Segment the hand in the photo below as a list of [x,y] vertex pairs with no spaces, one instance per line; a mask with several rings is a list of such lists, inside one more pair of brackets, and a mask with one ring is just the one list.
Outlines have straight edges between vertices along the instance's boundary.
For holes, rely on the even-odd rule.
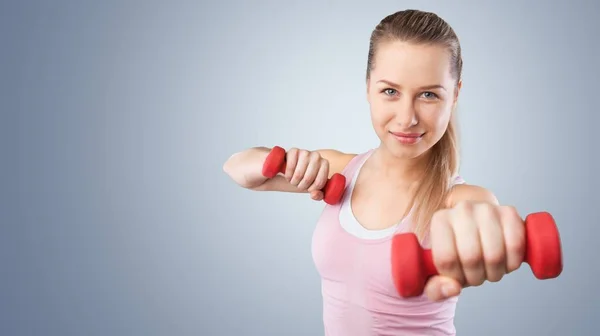
[[322,200],[324,196],[322,190],[328,181],[329,169],[329,162],[321,157],[319,152],[293,148],[286,152],[286,169],[284,174],[286,179],[291,185],[295,186],[299,189],[309,192],[312,199],[318,201]]
[[524,222],[513,207],[499,206],[487,203],[464,202],[458,203],[454,208],[441,210],[435,213],[431,222],[430,233],[432,256],[439,275],[431,278],[426,285],[425,293],[432,301],[438,301],[460,294],[462,288],[482,285],[484,281],[497,282],[505,275],[519,268],[524,259],[526,246]]

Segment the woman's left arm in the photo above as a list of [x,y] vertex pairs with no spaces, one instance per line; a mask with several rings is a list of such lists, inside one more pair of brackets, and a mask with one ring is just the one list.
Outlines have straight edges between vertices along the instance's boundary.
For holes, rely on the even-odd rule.
[[494,194],[485,188],[474,185],[463,184],[454,186],[447,200],[447,207],[435,213],[431,221],[430,234],[432,257],[440,275],[430,279],[425,288],[426,296],[435,301],[442,300],[460,294],[463,287],[478,286],[486,281],[497,282],[505,275],[519,268],[524,259],[526,246],[524,222],[514,207],[500,204]]

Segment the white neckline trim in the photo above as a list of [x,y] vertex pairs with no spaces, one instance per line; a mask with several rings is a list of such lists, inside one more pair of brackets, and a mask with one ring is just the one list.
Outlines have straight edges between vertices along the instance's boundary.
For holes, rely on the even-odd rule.
[[351,203],[352,203],[352,197],[355,185],[362,167],[371,155],[373,151],[370,151],[361,161],[356,169],[355,169],[352,180],[347,188],[346,195],[340,209],[339,216],[340,224],[345,231],[352,235],[362,239],[372,240],[385,238],[394,234],[399,226],[403,223],[405,219],[402,220],[398,223],[388,228],[379,230],[374,230],[368,229],[361,225],[353,214]]

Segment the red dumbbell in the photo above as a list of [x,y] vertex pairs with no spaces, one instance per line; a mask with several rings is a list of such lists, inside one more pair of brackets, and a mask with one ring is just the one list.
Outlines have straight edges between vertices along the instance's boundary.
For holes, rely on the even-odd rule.
[[[279,173],[284,173],[286,169],[286,152],[282,147],[276,146],[271,149],[263,165],[262,174],[268,178],[272,178]],[[337,173],[335,173],[327,182],[324,188],[322,189],[324,196],[323,201],[331,205],[338,203],[341,199],[345,191],[346,179],[344,175]]]
[[[433,262],[432,254],[430,249],[423,249],[413,233],[396,234],[393,238],[391,252],[392,274],[394,285],[400,296],[405,297],[419,296],[423,293],[425,285],[429,277],[439,274]],[[548,212],[531,213],[525,218],[526,240],[526,252],[524,262],[529,264],[535,277],[541,280],[555,278],[561,274],[563,267],[561,243],[559,233],[553,218]]]

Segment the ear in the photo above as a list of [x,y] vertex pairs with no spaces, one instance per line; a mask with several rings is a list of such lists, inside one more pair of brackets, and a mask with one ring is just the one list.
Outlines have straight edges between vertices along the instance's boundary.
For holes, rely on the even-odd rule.
[[456,86],[455,94],[454,99],[455,104],[458,99],[460,92],[460,91],[462,87],[462,80],[459,80]]
[[462,80],[459,80],[456,86],[454,94],[453,105],[453,110],[454,110],[457,104],[460,91],[462,87]]
[[371,103],[370,102],[370,78],[367,78],[366,81],[366,94],[367,102]]

